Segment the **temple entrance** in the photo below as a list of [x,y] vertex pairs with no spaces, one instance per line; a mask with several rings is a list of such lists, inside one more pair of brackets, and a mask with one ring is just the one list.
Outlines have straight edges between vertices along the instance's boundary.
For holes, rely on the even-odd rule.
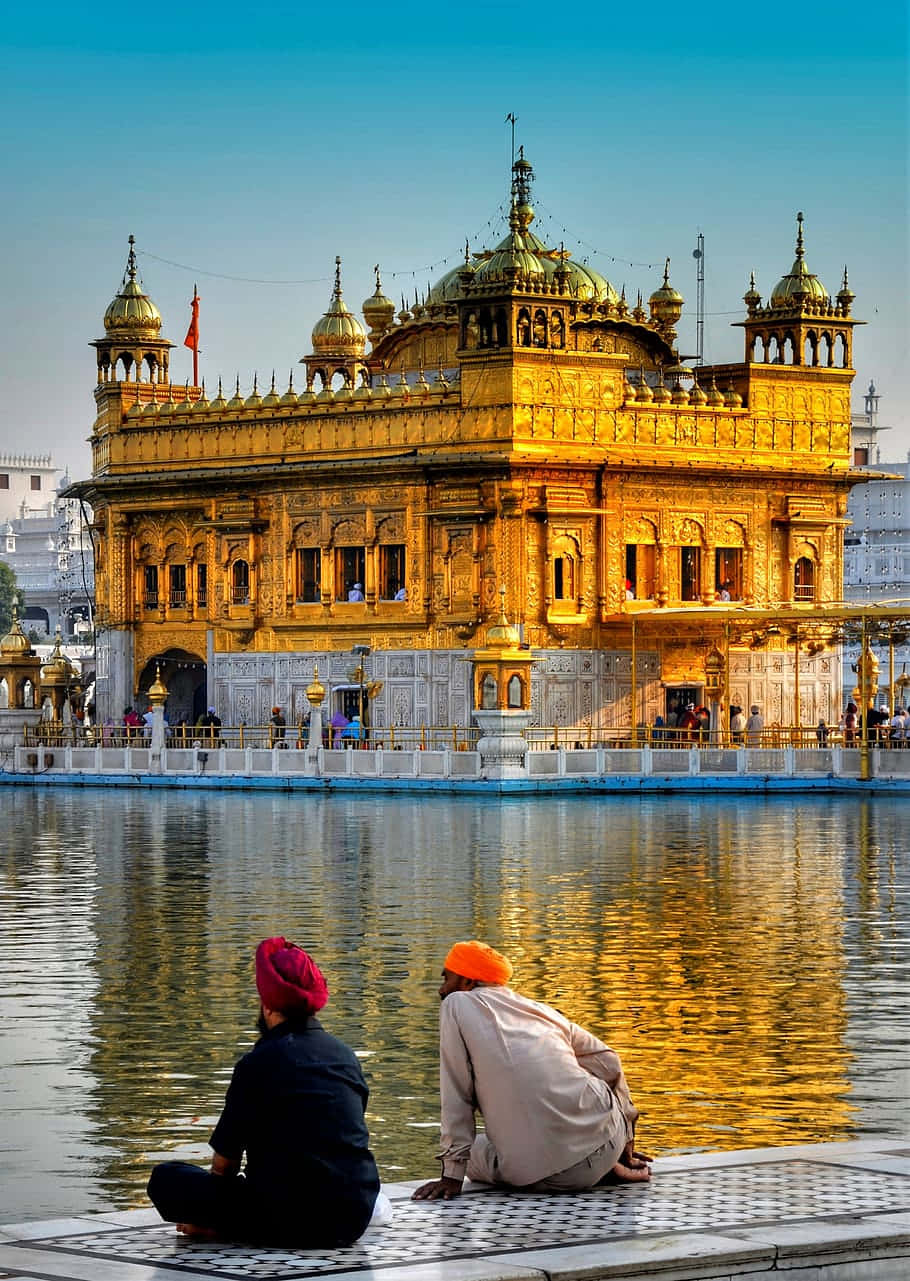
[[667,687],[665,693],[665,716],[673,712],[682,713],[690,702],[695,708],[703,702],[703,685],[676,685]]
[[148,691],[155,680],[156,671],[160,670],[160,677],[169,691],[165,707],[165,719],[171,727],[182,725],[193,727],[206,710],[207,671],[205,662],[192,653],[177,649],[172,649],[154,657],[144,666],[137,683],[137,711],[144,713],[148,700]]

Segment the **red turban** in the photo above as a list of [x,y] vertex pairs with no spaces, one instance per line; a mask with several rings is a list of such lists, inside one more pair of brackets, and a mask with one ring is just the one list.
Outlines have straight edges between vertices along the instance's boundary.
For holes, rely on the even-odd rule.
[[476,940],[457,942],[450,950],[444,962],[444,968],[465,978],[493,984],[507,984],[512,975],[513,967],[507,958],[486,944]]
[[328,1000],[328,988],[323,975],[313,960],[303,949],[281,937],[272,937],[261,942],[256,951],[255,964],[257,989],[264,1005],[269,1009],[288,1014],[313,1014],[322,1008]]

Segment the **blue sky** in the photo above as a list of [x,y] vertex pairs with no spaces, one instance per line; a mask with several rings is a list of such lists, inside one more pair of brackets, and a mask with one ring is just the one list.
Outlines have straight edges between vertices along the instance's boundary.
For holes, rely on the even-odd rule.
[[834,293],[846,263],[857,299],[855,406],[871,377],[881,393],[885,456],[899,458],[910,448],[910,364],[908,360],[907,33],[905,5],[810,4],[771,13],[708,2],[689,12],[660,2],[622,12],[584,2],[567,9],[502,1],[479,6],[261,4],[116,10],[45,4],[37,23],[22,10],[8,16],[0,40],[0,145],[6,181],[0,216],[3,417],[0,450],[49,452],[74,475],[87,475],[95,364],[87,342],[103,333],[102,316],[120,281],[130,232],[136,236],[145,287],[162,311],[175,381],[190,377],[190,353],[181,347],[194,280],[201,295],[201,368],[207,380],[287,379],[328,301],[334,255],[342,255],[345,299],[355,309],[373,289],[372,265],[379,261],[389,296],[423,287],[458,259],[467,236],[476,248],[499,237],[510,174],[509,110],[518,115],[517,136],[536,169],[537,234],[589,261],[631,295],[652,291],[669,254],[672,280],[690,302],[680,327],[683,350],[694,350],[695,235],[706,236],[707,359],[740,359],[742,299],[751,269],[764,296],[792,263],[797,209],[804,211],[807,262]]

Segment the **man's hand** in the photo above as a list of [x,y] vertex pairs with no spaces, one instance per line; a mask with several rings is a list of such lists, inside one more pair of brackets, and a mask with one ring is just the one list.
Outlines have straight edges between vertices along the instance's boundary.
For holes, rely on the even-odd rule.
[[652,1159],[634,1150],[634,1143],[630,1140],[626,1145],[616,1165],[612,1168],[611,1173],[617,1180],[624,1182],[649,1181],[651,1177],[649,1162]]
[[444,1176],[440,1179],[431,1181],[418,1188],[412,1195],[412,1199],[424,1199],[431,1200],[442,1199],[449,1200],[459,1196],[462,1190],[463,1180]]

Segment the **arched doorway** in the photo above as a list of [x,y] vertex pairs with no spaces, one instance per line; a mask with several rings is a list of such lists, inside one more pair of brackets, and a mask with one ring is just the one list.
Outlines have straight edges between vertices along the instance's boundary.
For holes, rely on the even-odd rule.
[[147,692],[155,680],[157,670],[169,692],[165,707],[165,716],[168,724],[174,727],[181,725],[194,726],[206,710],[207,672],[206,663],[196,655],[180,649],[170,649],[161,654],[153,656],[145,665],[137,681],[139,711],[144,712],[147,701]]

